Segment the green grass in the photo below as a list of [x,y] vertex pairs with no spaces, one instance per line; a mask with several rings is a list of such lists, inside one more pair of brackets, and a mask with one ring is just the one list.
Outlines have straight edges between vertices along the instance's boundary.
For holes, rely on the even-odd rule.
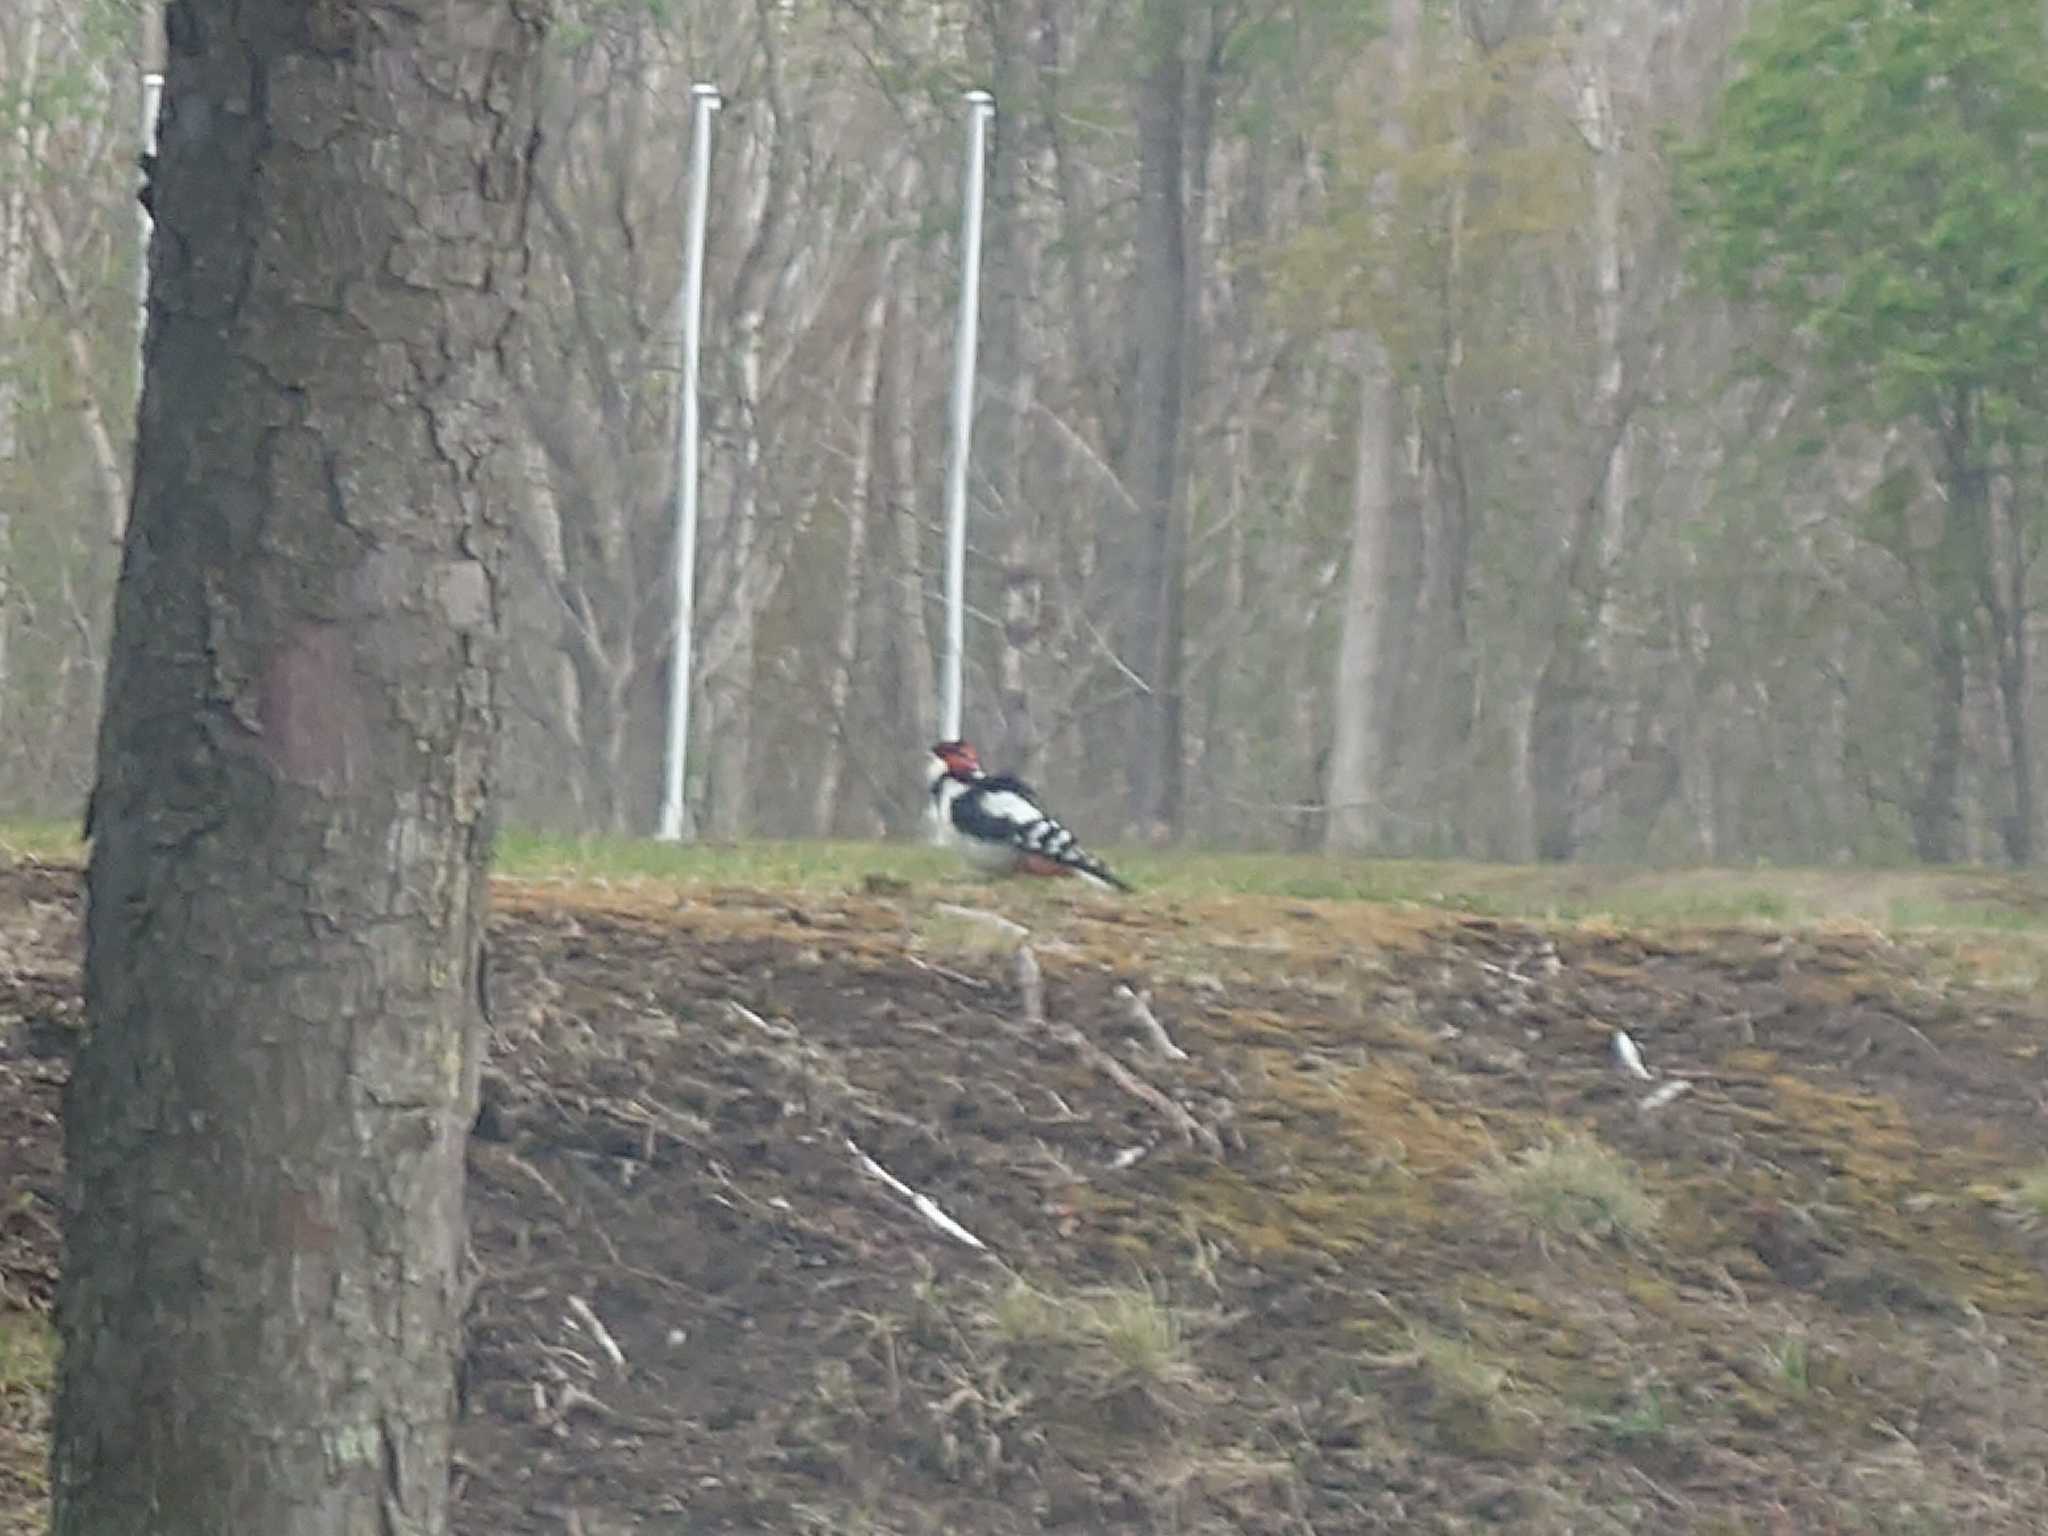
[[1790,1395],[1803,1398],[1811,1391],[1811,1363],[1807,1341],[1801,1334],[1789,1334],[1781,1340],[1764,1346],[1764,1354],[1774,1380],[1781,1389]]
[[[1890,930],[1933,929],[2022,933],[2048,931],[2048,879],[2000,871],[1895,869],[1661,869],[1587,865],[1527,866],[1444,861],[1110,847],[1100,851],[1139,888],[1142,900],[1197,900],[1239,897],[1403,903],[1494,916],[1572,921],[1607,920],[1625,926],[1719,925],[1800,926],[1847,921]],[[921,883],[966,879],[951,855],[921,843],[757,842],[735,845],[672,845],[633,839],[574,839],[515,832],[501,838],[497,868],[507,875],[842,890],[872,875]]]
[[2034,1217],[2048,1219],[2048,1164],[2027,1172],[2021,1179],[2015,1194],[2015,1198],[2023,1211]]
[[1109,1391],[1128,1384],[1150,1389],[1192,1386],[1199,1376],[1187,1334],[1187,1317],[1148,1285],[1103,1285],[1056,1297],[1018,1280],[995,1299],[984,1320],[992,1338],[1009,1349],[1048,1348],[1066,1355],[1068,1371],[1094,1391]]
[[44,1437],[57,1360],[57,1334],[46,1319],[36,1313],[0,1308],[0,1532],[41,1531],[41,1514],[47,1500]]
[[1481,1190],[1520,1223],[1531,1236],[1597,1240],[1611,1237],[1624,1241],[1646,1235],[1659,1222],[1659,1204],[1644,1191],[1633,1168],[1623,1158],[1587,1135],[1571,1134],[1524,1150],[1517,1157],[1483,1173],[1477,1181]]
[[669,844],[650,839],[576,838],[509,830],[499,837],[495,858],[496,872],[518,878],[560,878],[799,889],[846,889],[870,875],[923,882],[956,874],[956,864],[942,851],[922,844],[866,842],[762,841],[739,844]]
[[[1235,897],[1400,903],[1493,916],[1565,921],[1608,921],[1624,926],[1751,925],[1775,928],[1846,922],[1892,931],[1939,930],[2022,935],[2048,931],[2048,876],[1990,870],[1795,868],[1686,869],[1583,865],[1513,865],[1447,861],[1108,847],[1100,851],[1152,901],[1227,899]],[[661,843],[651,839],[576,837],[513,829],[500,836],[495,868],[505,876],[818,891],[857,888],[868,876],[926,884],[968,879],[950,854],[921,843],[760,841],[726,845]],[[67,821],[0,822],[0,853],[74,861],[83,855],[75,825]]]
[[0,1398],[17,1394],[36,1395],[46,1394],[51,1387],[56,1357],[56,1333],[45,1318],[33,1312],[9,1310],[0,1313]]
[[80,836],[81,824],[77,819],[9,819],[0,822],[0,855],[60,862],[83,860],[84,846]]

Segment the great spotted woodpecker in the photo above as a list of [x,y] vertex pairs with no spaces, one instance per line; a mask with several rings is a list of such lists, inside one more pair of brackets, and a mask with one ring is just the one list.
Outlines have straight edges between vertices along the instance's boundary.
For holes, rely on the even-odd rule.
[[990,873],[1077,877],[1098,888],[1130,892],[1133,888],[1080,846],[1072,833],[1042,808],[1032,788],[1013,776],[985,774],[974,747],[962,739],[934,744],[927,765],[928,788],[948,838],[958,845],[969,862]]

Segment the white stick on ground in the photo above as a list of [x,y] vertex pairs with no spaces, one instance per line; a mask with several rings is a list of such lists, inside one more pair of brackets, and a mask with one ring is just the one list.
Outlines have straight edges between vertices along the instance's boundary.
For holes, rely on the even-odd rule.
[[[1049,1025],[1053,1038],[1073,1049],[1084,1062],[1109,1078],[1119,1089],[1156,1111],[1171,1124],[1185,1145],[1198,1145],[1220,1159],[1224,1153],[1221,1139],[1213,1128],[1200,1122],[1177,1101],[1136,1074],[1071,1024]],[[1035,955],[1029,945],[1021,945],[1014,960],[1025,1019],[1034,1026],[1047,1026],[1043,997],[1042,975]],[[1155,1018],[1153,1024],[1168,1051],[1180,1059],[1187,1059],[1158,1026]],[[1128,988],[1119,987],[1120,994],[1131,995]]]
[[850,1138],[845,1138],[845,1145],[867,1175],[878,1180],[903,1197],[929,1222],[950,1237],[976,1250],[987,1251],[987,1245],[946,1213],[931,1197],[913,1189],[895,1176],[864,1151]]
[[1674,1078],[1642,1098],[1638,1103],[1639,1112],[1650,1113],[1665,1107],[1692,1089],[1691,1080]]
[[1034,952],[1029,944],[1019,946],[1015,959],[1017,981],[1026,1020],[1033,1025],[1043,1025],[1045,1020],[1043,981],[1042,973]]
[[1129,986],[1120,984],[1114,994],[1124,1005],[1129,1016],[1157,1053],[1171,1060],[1184,1061],[1188,1059],[1188,1053],[1173,1041],[1150,1007],[1150,994],[1134,992]]
[[800,1033],[794,1026],[772,1023],[753,1010],[736,1001],[728,1000],[727,1006],[734,1016],[766,1035],[779,1040],[800,1039]]
[[617,1342],[590,1305],[581,1296],[571,1295],[567,1298],[567,1307],[589,1332],[619,1374],[626,1374],[628,1367],[627,1359]]

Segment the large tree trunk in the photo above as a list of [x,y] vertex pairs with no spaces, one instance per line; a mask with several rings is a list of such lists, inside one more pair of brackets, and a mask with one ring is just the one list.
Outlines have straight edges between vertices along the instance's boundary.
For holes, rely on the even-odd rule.
[[497,562],[512,473],[501,432],[513,322],[522,291],[536,78],[548,7],[530,0],[443,0],[429,7],[302,5],[299,0],[185,0],[174,12],[156,206],[160,224],[134,502],[117,605],[95,795],[86,970],[89,1020],[66,1106],[67,1217],[53,1470],[55,1536],[365,1536],[445,1530],[454,1349],[464,1297],[462,1168],[475,1094],[498,649]]

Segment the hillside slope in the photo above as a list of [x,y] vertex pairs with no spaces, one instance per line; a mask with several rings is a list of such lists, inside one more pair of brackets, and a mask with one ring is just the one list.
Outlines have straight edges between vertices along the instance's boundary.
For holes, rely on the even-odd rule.
[[[983,889],[831,894],[501,883],[493,933],[494,1047],[471,1169],[477,1287],[465,1364],[458,1528],[482,1533],[1202,1531],[1838,1532],[2037,1531],[2048,1497],[2048,1014],[1994,965],[1861,932],[1659,931],[1540,926],[1347,902],[1029,900]],[[76,875],[29,867],[0,883],[0,1444],[0,1531],[34,1531],[44,1306],[55,1260],[56,1099],[75,1014]],[[1184,1061],[1163,1053],[1118,987],[1140,988]],[[1624,1074],[1610,1043],[1626,1027],[1657,1080]],[[1042,1011],[1018,978],[1020,941],[1044,978]],[[1029,937],[948,904],[998,905]]]

